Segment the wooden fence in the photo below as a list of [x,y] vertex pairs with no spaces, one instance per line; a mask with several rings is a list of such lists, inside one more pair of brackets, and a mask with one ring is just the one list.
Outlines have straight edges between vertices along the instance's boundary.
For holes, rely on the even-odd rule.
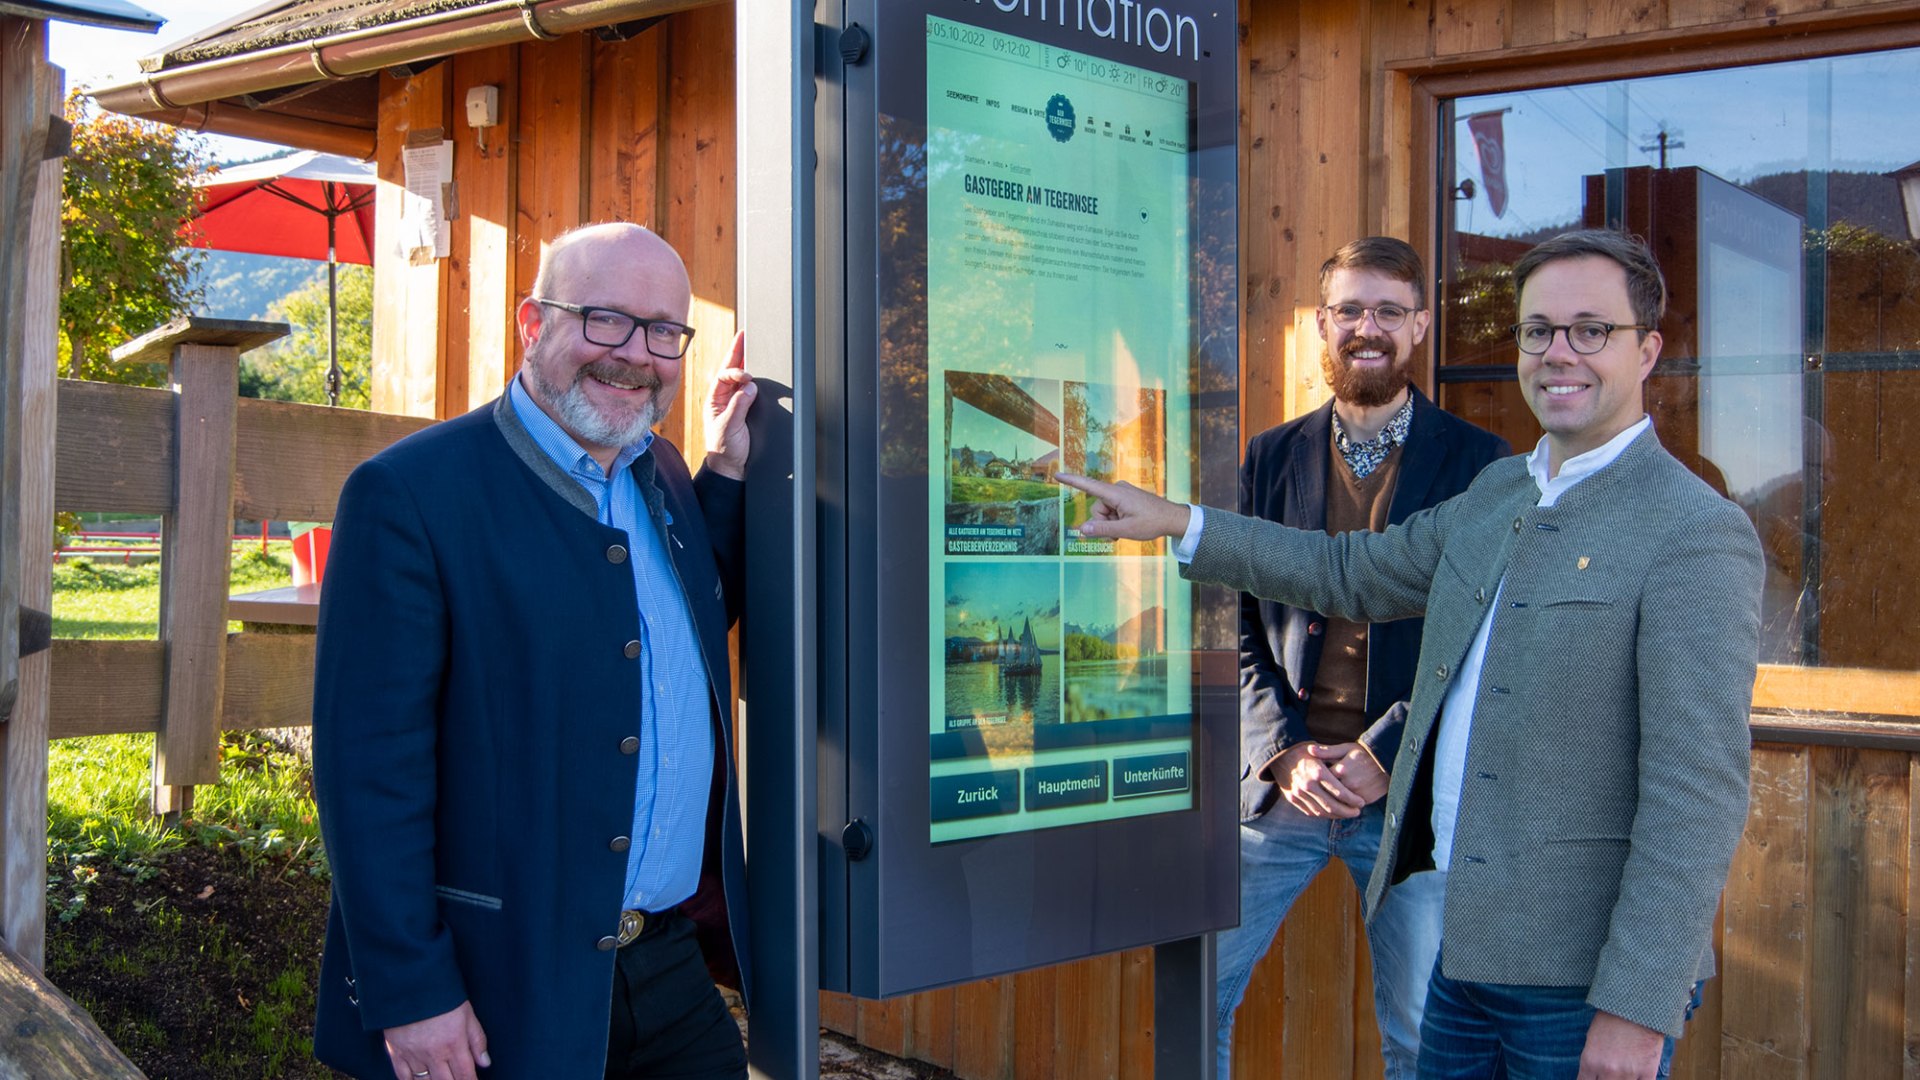
[[48,738],[151,731],[160,737],[155,756],[156,807],[163,811],[184,809],[189,787],[218,780],[218,731],[301,725],[310,722],[313,639],[297,635],[227,633],[231,522],[236,518],[263,520],[329,520],[347,473],[368,456],[432,421],[237,397],[237,360],[244,349],[285,333],[284,325],[187,318],[115,351],[121,361],[170,361],[173,390],[70,381],[59,384],[55,502],[58,509],[154,514],[162,519],[161,623],[158,641],[54,641]]
[[[1675,1080],[1915,1080],[1920,1077],[1920,939],[1908,917],[1920,904],[1920,734],[1899,722],[1826,722],[1755,716],[1756,740],[1754,749],[1751,810],[1715,929],[1721,975],[1707,983],[1704,1001],[1676,1052]],[[1152,1075],[1152,951],[1140,950],[884,1002],[823,995],[822,1022],[875,1048],[949,1068],[962,1078],[1144,1078]],[[1302,895],[1273,949],[1256,970],[1236,1026],[1234,1075],[1265,1080],[1365,1080],[1382,1076],[1357,892],[1337,863]]]

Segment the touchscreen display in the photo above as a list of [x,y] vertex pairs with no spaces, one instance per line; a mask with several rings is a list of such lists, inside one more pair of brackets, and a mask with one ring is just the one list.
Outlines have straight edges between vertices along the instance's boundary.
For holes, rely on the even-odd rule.
[[1135,485],[1179,501],[1190,498],[1190,214],[1191,86],[1179,78],[930,15],[926,29],[926,368],[929,579],[931,841],[945,841],[1188,809],[1193,806],[1192,603],[1166,543],[1115,542],[1081,536],[1088,501],[1053,479],[1062,470]]

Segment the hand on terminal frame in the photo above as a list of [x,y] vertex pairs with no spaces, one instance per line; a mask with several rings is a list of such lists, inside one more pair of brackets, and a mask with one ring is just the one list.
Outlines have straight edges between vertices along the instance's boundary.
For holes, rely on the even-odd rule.
[[1080,535],[1145,541],[1166,537],[1179,537],[1185,533],[1192,512],[1186,504],[1174,503],[1125,482],[1109,484],[1071,473],[1055,473],[1055,480],[1093,496],[1096,500],[1088,520],[1079,526]]
[[727,362],[715,375],[707,406],[705,423],[706,455],[703,462],[705,467],[732,479],[743,479],[750,448],[750,437],[745,418],[757,394],[757,386],[745,365],[744,330],[734,336]]

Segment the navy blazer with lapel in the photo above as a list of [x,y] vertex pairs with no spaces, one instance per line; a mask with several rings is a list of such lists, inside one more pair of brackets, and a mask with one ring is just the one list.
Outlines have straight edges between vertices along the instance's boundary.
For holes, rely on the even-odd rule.
[[[1278,785],[1255,774],[1274,756],[1309,737],[1305,721],[1307,700],[1324,644],[1325,615],[1243,593],[1241,600],[1241,818],[1248,821],[1267,812],[1278,799]],[[1249,443],[1242,471],[1241,513],[1298,528],[1324,530],[1330,462],[1332,401],[1317,410],[1256,435]],[[1398,524],[1414,513],[1463,492],[1485,466],[1511,452],[1506,441],[1442,410],[1413,387],[1414,409],[1389,510],[1389,524]],[[1364,708],[1372,726],[1360,737],[1386,770],[1392,771],[1406,711],[1392,707],[1411,696],[1423,622],[1413,618],[1371,625],[1368,635],[1368,674]]]
[[[618,841],[631,827],[639,760],[624,741],[637,733],[643,689],[639,662],[628,655],[640,625],[624,532],[599,523],[590,497],[534,444],[504,400],[404,439],[354,470],[341,495],[320,614],[313,725],[315,790],[333,875],[333,900],[316,1009],[315,1056],[358,1077],[389,1077],[382,1029],[440,1014],[470,999],[488,1039],[493,1077],[592,1078],[603,1075],[614,954],[599,947],[621,909],[627,858]],[[712,966],[747,974],[744,863],[732,752],[727,634],[741,568],[742,484],[708,473],[692,480],[675,448],[658,438],[633,466],[682,584],[698,634],[714,701],[715,757],[701,890],[686,908],[719,935],[702,934]]]

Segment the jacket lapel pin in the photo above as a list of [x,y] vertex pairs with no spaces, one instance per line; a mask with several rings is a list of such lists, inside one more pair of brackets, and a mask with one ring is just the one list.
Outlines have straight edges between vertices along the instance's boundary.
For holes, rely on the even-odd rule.
[[1590,565],[1591,561],[1590,557],[1586,556],[1580,556],[1577,561],[1576,568],[1583,571],[1587,569]]

